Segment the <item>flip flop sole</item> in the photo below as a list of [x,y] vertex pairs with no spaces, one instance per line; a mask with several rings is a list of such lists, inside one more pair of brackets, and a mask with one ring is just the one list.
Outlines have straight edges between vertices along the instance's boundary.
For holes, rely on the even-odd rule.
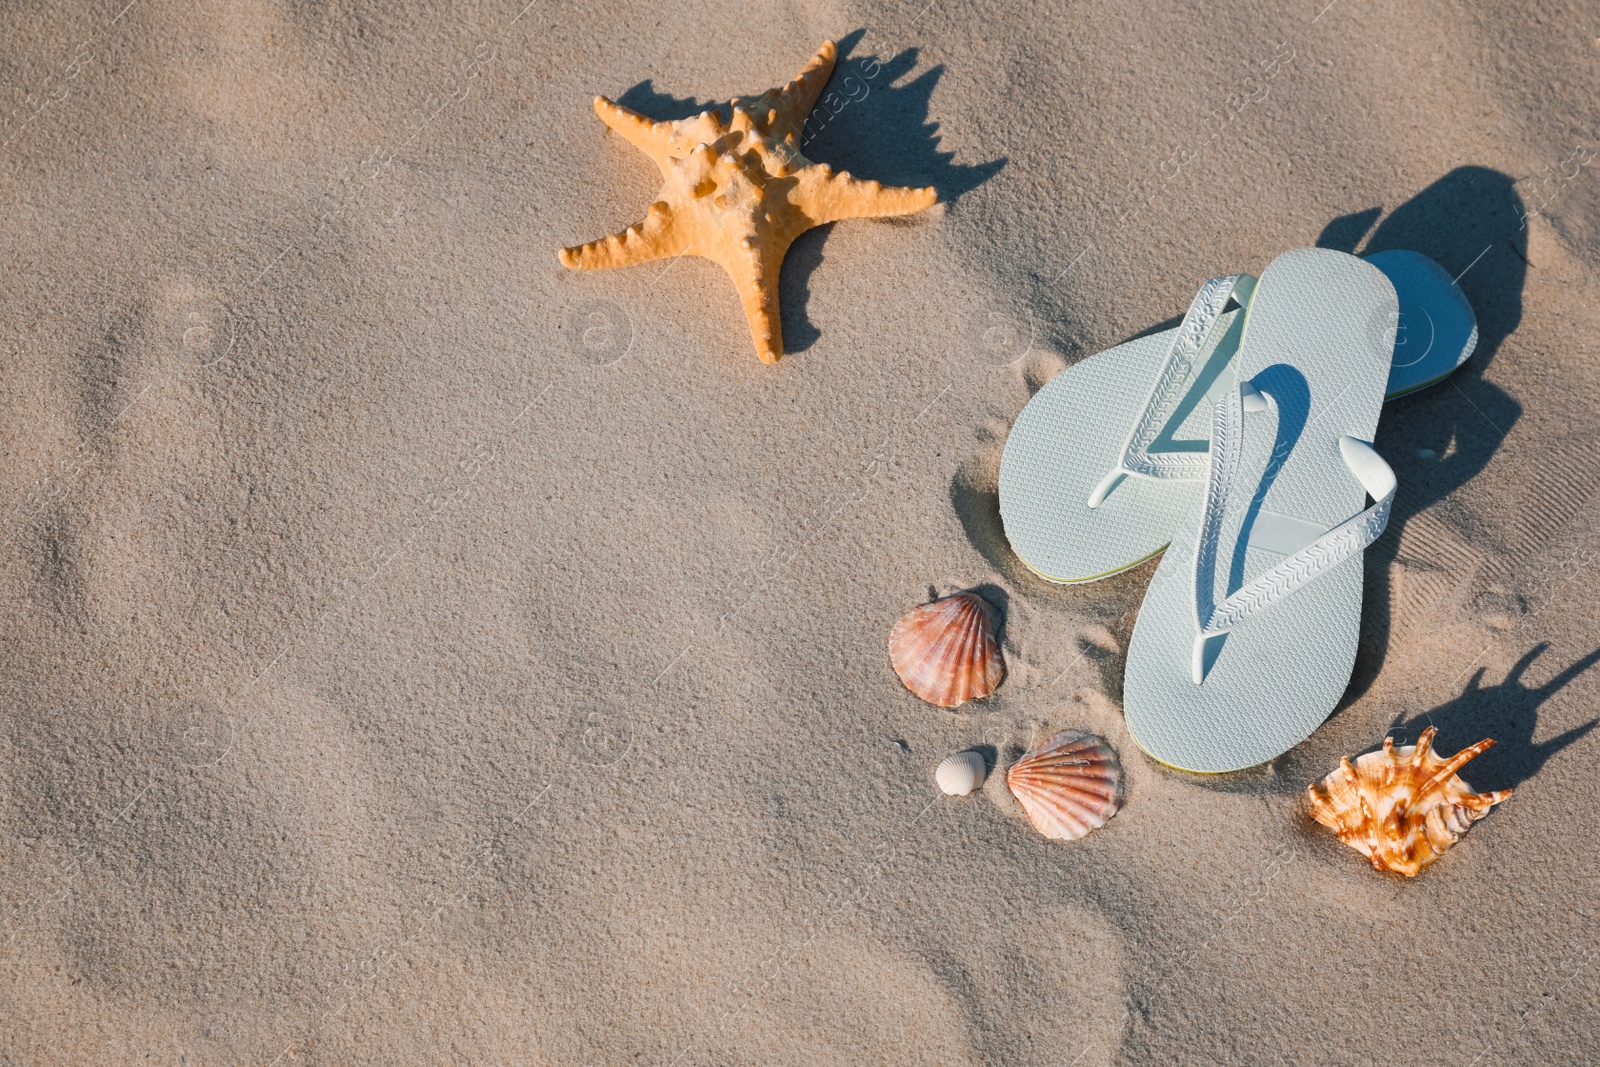
[[[1057,375],[1032,398],[1019,415],[1007,439],[999,477],[999,508],[1008,540],[1024,564],[1048,581],[1064,585],[1095,581],[1129,570],[1161,553],[1178,521],[1194,507],[1202,490],[1199,482],[1125,479],[1096,510],[1086,507],[1089,496],[1115,462],[1172,342],[1173,330],[1143,336],[1085,359]],[[1470,356],[1477,342],[1476,321],[1468,302],[1443,268],[1419,253],[1396,249],[1364,258],[1388,277],[1398,293],[1399,310],[1360,324],[1359,331],[1389,338],[1395,352],[1384,399],[1408,395],[1440,382]],[[1198,361],[1206,396],[1178,413],[1165,447],[1181,446],[1204,452],[1211,404],[1229,376],[1223,373],[1237,347],[1240,323],[1234,310],[1221,316],[1215,342]]]
[[[1239,373],[1271,398],[1270,410],[1246,417],[1239,469],[1224,515],[1218,562],[1218,599],[1362,509],[1366,492],[1345,464],[1338,442],[1343,435],[1370,442],[1377,425],[1392,347],[1362,331],[1365,321],[1398,310],[1394,289],[1379,270],[1343,253],[1304,248],[1279,257],[1260,278],[1238,357]],[[1201,507],[1199,503],[1179,524],[1146,594],[1129,648],[1124,685],[1125,720],[1136,742],[1152,759],[1187,770],[1212,773],[1237,770],[1273,759],[1306,738],[1332,711],[1348,685],[1359,635],[1363,574],[1360,553],[1337,565],[1273,606],[1207,643],[1204,682],[1193,681],[1195,618],[1194,560],[1199,538]]]
[[[1132,340],[1091,357],[1058,374],[1022,409],[1008,436],[999,476],[1000,511],[1007,537],[1023,562],[1046,579],[1058,583],[1094,581],[1128,569],[1159,553],[1198,496],[1198,483],[1125,479],[1097,509],[1087,508],[1088,498],[1119,457],[1129,428],[1140,414],[1173,340],[1170,330]],[[1237,344],[1243,316],[1236,310],[1221,314],[1214,344],[1197,359],[1199,378],[1225,387],[1233,381],[1227,371]],[[1176,413],[1166,446],[1205,452],[1211,405],[1194,389],[1188,409]]]
[[1409,250],[1390,250],[1362,257],[1382,271],[1394,286],[1400,306],[1392,329],[1394,354],[1384,398],[1390,401],[1439,383],[1469,358],[1476,346],[1478,335],[1476,318],[1464,294],[1444,269],[1425,255]]

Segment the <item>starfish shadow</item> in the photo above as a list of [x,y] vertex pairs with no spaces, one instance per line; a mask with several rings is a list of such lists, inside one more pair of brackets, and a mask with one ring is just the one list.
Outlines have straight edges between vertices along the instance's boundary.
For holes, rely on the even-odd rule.
[[[852,54],[866,32],[858,29],[838,40],[839,56],[833,76],[801,133],[801,151],[809,158],[863,178],[895,186],[934,186],[941,202],[950,203],[990,178],[1007,164],[1006,158],[970,165],[953,163],[954,152],[939,151],[938,123],[928,121],[932,93],[946,69],[940,64],[929,68],[909,81],[897,85],[918,65],[918,49],[907,49],[890,58]],[[780,284],[784,332],[790,351],[801,351],[821,336],[806,314],[811,274],[822,264],[825,235],[831,225],[803,234],[792,246]],[[915,218],[872,220],[882,225],[916,225]]]
[[650,78],[638,83],[616,98],[616,102],[638,112],[655,121],[674,121],[691,118],[705,111],[715,109],[720,111],[725,121],[731,118],[731,110],[727,101],[700,100],[692,97],[676,97],[656,90]]
[[1438,730],[1434,748],[1445,757],[1486,737],[1495,738],[1496,745],[1469,765],[1463,776],[1486,782],[1489,788],[1517,787],[1533,777],[1553,755],[1589,734],[1600,722],[1595,718],[1538,744],[1533,741],[1539,707],[1600,660],[1600,648],[1592,651],[1564,669],[1542,685],[1530,687],[1522,680],[1526,672],[1550,645],[1539,642],[1517,662],[1498,685],[1482,686],[1485,669],[1479,668],[1468,681],[1460,695],[1410,720],[1397,720],[1388,731],[1397,745],[1414,744],[1423,730],[1432,725]]
[[954,153],[940,150],[939,124],[929,120],[932,95],[946,69],[942,64],[929,67],[909,81],[897,85],[917,66],[920,50],[910,47],[889,58],[851,54],[867,31],[855,30],[838,41],[840,55],[833,75],[801,138],[802,151],[809,157],[861,177],[899,186],[934,186],[942,202],[951,203],[1000,171],[1009,161],[1003,157],[980,164],[954,164]]
[[824,260],[824,241],[834,224],[830,223],[807,231],[795,239],[788,250],[779,279],[780,309],[783,334],[787,351],[798,352],[806,350],[820,338],[821,334],[807,313],[811,277]]
[[[989,179],[1009,162],[1003,157],[980,164],[955,164],[954,153],[939,150],[938,123],[929,121],[931,97],[946,68],[941,64],[929,68],[907,83],[897,84],[916,67],[920,51],[911,47],[886,60],[872,55],[850,55],[867,31],[856,30],[837,41],[839,54],[832,76],[799,134],[802,152],[813,161],[824,162],[862,178],[897,186],[934,186],[941,201],[949,203]],[[617,102],[657,121],[675,121],[716,108],[725,121],[732,119],[730,102],[677,96],[658,91],[649,78],[634,85],[617,98]]]

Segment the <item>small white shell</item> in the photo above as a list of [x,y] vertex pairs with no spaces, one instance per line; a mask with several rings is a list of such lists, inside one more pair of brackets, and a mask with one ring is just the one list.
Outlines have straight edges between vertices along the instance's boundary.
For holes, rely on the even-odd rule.
[[986,763],[980,752],[968,750],[948,756],[940,763],[935,773],[936,782],[943,793],[953,796],[967,796],[980,786],[986,778]]

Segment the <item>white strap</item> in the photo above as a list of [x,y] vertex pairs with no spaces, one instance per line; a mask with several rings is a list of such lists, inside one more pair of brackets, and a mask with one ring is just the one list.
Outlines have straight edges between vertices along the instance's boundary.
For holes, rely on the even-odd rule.
[[1208,458],[1200,452],[1153,452],[1149,451],[1184,395],[1184,388],[1197,359],[1214,332],[1231,295],[1236,297],[1241,306],[1247,305],[1257,280],[1247,273],[1207,280],[1198,292],[1176,331],[1165,362],[1151,389],[1141,413],[1124,442],[1119,461],[1091,493],[1086,506],[1097,509],[1120,479],[1129,475],[1155,479],[1198,481],[1206,476]]
[[1203,649],[1207,639],[1224,633],[1276,604],[1350,557],[1357,555],[1380,536],[1387,524],[1397,484],[1392,468],[1367,443],[1349,436],[1340,437],[1340,450],[1345,463],[1377,503],[1336,526],[1243,585],[1219,604],[1214,601],[1216,563],[1226,505],[1238,466],[1243,434],[1244,392],[1252,387],[1245,383],[1227,393],[1214,407],[1210,447],[1209,468],[1200,536],[1194,559],[1195,606],[1197,631],[1193,651],[1193,681],[1200,685],[1204,679]]

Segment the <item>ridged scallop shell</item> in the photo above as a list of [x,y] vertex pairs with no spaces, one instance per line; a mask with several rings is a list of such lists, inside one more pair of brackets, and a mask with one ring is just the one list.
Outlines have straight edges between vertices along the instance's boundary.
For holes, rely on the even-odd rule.
[[1005,677],[1005,664],[995,634],[998,627],[997,612],[975,593],[959,592],[912,609],[897,622],[889,637],[889,653],[892,665],[906,687],[923,700],[941,707],[951,707],[992,694]]
[[1484,817],[1492,806],[1512,796],[1512,789],[1474,795],[1455,772],[1495,743],[1488,738],[1446,760],[1430,750],[1436,731],[1430,727],[1423,732],[1415,746],[1394,746],[1392,738],[1385,738],[1383,750],[1359,756],[1354,763],[1342,757],[1340,768],[1308,787],[1311,817],[1336,832],[1339,840],[1365,855],[1376,870],[1394,870],[1410,878],[1443,854],[1473,822]]
[[1108,822],[1121,805],[1122,770],[1116,753],[1104,739],[1080,730],[1064,730],[1027,753],[1007,770],[1007,784],[1037,830],[1048,838],[1066,841],[1079,839]]
[[935,772],[936,783],[944,794],[954,796],[966,796],[978,788],[987,777],[987,766],[982,754],[972,749],[950,755],[940,763]]

